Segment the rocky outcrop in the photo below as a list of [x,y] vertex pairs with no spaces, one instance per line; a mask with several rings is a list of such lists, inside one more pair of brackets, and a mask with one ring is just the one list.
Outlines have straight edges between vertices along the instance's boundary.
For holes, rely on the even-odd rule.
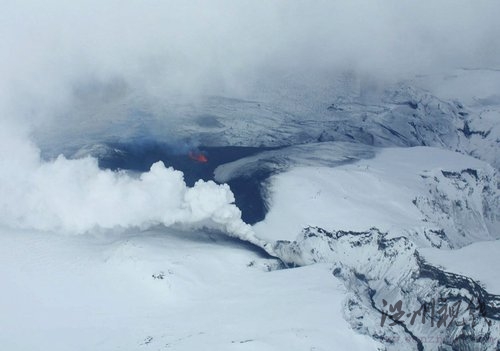
[[387,350],[498,350],[500,343],[497,337],[500,333],[500,296],[490,294],[475,281],[467,277],[446,272],[425,262],[419,254],[415,245],[405,237],[390,237],[375,228],[365,232],[339,231],[330,232],[318,227],[309,227],[304,229],[294,242],[280,241],[275,244],[273,250],[287,265],[306,265],[316,263],[328,263],[332,265],[332,274],[343,281],[348,291],[348,297],[345,302],[344,313],[353,328],[361,333],[370,335],[385,345]]
[[417,196],[413,201],[415,205],[423,214],[426,222],[433,223],[437,227],[424,230],[420,238],[419,246],[425,246],[425,239],[433,246],[439,248],[459,248],[477,241],[496,239],[500,232],[500,194],[498,190],[497,175],[491,167],[481,169],[466,168],[458,171],[436,170],[426,172],[421,175],[427,189],[426,195]]

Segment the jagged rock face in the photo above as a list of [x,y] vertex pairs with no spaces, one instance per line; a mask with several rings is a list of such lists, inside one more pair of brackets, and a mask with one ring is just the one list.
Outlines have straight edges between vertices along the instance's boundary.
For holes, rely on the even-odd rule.
[[498,189],[495,171],[490,167],[483,169],[465,169],[458,171],[434,170],[420,174],[428,190],[428,195],[416,197],[413,201],[425,217],[426,221],[437,224],[438,228],[425,231],[424,236],[433,246],[438,247],[459,248],[479,240],[489,240],[497,238],[500,226],[500,193]]
[[275,251],[284,262],[299,265],[306,265],[321,262],[340,262],[359,272],[364,271],[363,267],[368,263],[380,261],[384,261],[388,264],[374,266],[372,271],[363,273],[370,279],[385,277],[389,280],[399,278],[400,271],[398,267],[416,267],[415,257],[411,255],[402,255],[401,252],[415,252],[415,246],[405,237],[390,239],[374,228],[366,232],[348,232],[344,231],[330,232],[318,227],[309,227],[304,230],[295,242],[278,241],[275,247]]
[[273,248],[276,255],[289,265],[305,265],[322,262],[332,264],[332,273],[344,282],[349,292],[344,309],[345,316],[353,328],[382,342],[388,350],[415,349],[424,350],[497,350],[500,346],[496,338],[500,333],[500,296],[491,295],[470,278],[445,272],[424,262],[413,243],[405,237],[390,238],[375,228],[365,232],[336,231],[331,233],[319,227],[308,227],[302,232],[294,242],[278,241]]
[[[386,90],[379,101],[366,103],[357,99],[340,99],[330,106],[329,109],[334,117],[342,119],[342,130],[336,129],[330,134],[330,138],[338,138],[339,131],[352,140],[355,139],[361,143],[370,140],[372,145],[381,146],[441,146],[450,147],[458,144],[457,127],[463,125],[459,107],[452,103],[445,102],[430,94],[401,84],[393,89]],[[325,134],[322,138],[327,139]]]
[[473,156],[488,162],[496,169],[500,169],[500,155],[496,151],[500,146],[500,127],[498,121],[498,112],[488,106],[469,108],[456,101],[446,101],[423,90],[402,84],[385,91],[378,100],[366,102],[362,97],[348,98],[339,98],[328,108],[334,121],[330,127],[326,127],[321,136],[321,141],[336,140],[355,141],[361,143],[379,146],[430,146],[441,147]]

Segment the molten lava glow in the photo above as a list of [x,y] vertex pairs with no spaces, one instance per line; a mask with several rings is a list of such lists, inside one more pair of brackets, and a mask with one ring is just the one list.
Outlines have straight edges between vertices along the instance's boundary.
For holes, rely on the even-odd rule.
[[193,151],[189,152],[189,156],[191,159],[201,163],[205,163],[209,161],[208,160],[206,156],[204,154],[200,153],[192,152]]

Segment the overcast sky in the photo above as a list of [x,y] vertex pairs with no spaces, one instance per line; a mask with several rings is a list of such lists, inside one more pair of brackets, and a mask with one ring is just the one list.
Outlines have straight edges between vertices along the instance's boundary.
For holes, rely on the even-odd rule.
[[3,117],[14,114],[25,117],[34,109],[50,114],[51,108],[66,103],[76,87],[94,81],[120,80],[133,89],[159,94],[170,92],[193,94],[231,94],[264,79],[277,79],[291,73],[337,72],[347,70],[368,75],[380,81],[408,78],[414,74],[441,71],[455,67],[500,67],[500,1],[392,1],[239,1],[227,0],[199,1],[117,1],[34,1],[2,0],[0,15],[0,88]]

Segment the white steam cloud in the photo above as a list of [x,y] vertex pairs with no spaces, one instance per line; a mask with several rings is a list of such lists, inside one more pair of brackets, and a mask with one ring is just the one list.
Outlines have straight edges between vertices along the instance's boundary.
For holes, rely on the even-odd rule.
[[[136,1],[21,1],[5,0],[0,6],[0,225],[80,233],[96,227],[106,228],[181,223],[216,223],[232,233],[248,233],[228,187],[202,182],[190,189],[185,186],[180,173],[158,164],[138,178],[122,173],[99,170],[94,159],[41,161],[37,147],[30,140],[30,133],[64,111],[73,103],[75,88],[93,81],[121,81],[128,88],[147,96],[162,97],[170,94],[192,97],[203,94],[245,95],[264,80],[277,81],[291,73],[311,73],[355,71],[381,81],[399,79],[413,74],[462,66],[480,66],[499,67],[500,47],[500,1],[487,1],[352,1],[248,1],[215,0],[211,1],[156,0]],[[68,123],[72,116],[66,116],[58,123]]]
[[[149,171],[136,177],[127,173],[98,169],[97,160],[90,157],[76,160],[69,160],[61,156],[51,162],[41,162],[38,157],[36,148],[31,148],[26,144],[18,144],[11,138],[7,146],[3,142],[0,153],[4,161],[0,177],[0,223],[17,228],[34,228],[40,230],[55,231],[72,234],[84,233],[96,228],[113,229],[121,229],[131,227],[147,227],[160,224],[168,226],[176,224],[188,224],[194,226],[205,226],[221,229],[240,238],[253,240],[251,229],[241,219],[241,211],[233,204],[234,196],[227,185],[218,185],[211,181],[205,182],[200,180],[191,188],[186,186],[182,173],[171,168],[166,168],[162,162],[154,163]],[[13,146],[21,146],[16,151],[17,159],[9,158],[8,153]]]

